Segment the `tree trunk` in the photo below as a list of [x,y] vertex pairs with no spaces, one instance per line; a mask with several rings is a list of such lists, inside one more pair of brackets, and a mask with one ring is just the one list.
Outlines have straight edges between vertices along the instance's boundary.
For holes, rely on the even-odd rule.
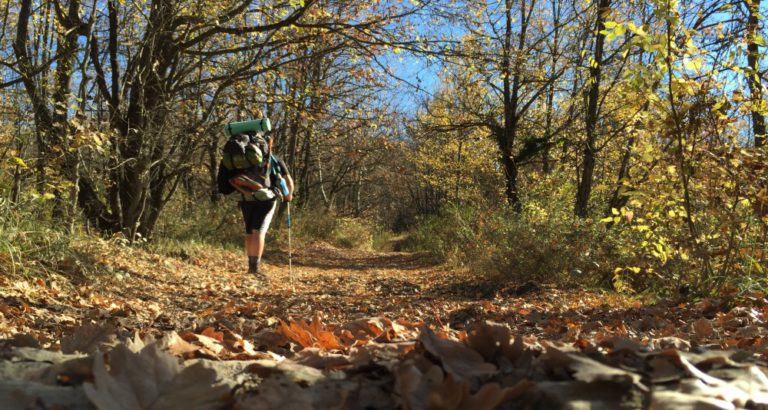
[[[545,137],[544,146],[542,154],[542,172],[546,174],[551,173],[553,167],[551,153],[552,124],[554,111],[554,97],[556,90],[556,84],[554,80],[548,88],[546,96],[545,127]],[[560,9],[559,0],[552,1],[554,31],[553,33],[552,46],[550,50],[552,57],[551,64],[552,74],[553,78],[557,72],[560,53],[559,55],[560,21]]]
[[[520,56],[515,56],[514,68],[512,62],[512,0],[505,0],[505,27],[502,62],[504,123],[500,133],[497,133],[496,138],[501,152],[506,180],[505,190],[508,203],[516,211],[522,211],[517,185],[518,169],[513,152],[517,128],[517,107],[520,82]],[[522,17],[519,41],[519,50],[524,44],[527,25],[527,20],[525,14],[526,4],[524,0],[521,3]]]
[[759,24],[760,26],[760,20],[759,12],[761,0],[744,1],[749,9],[749,14],[747,26],[748,46],[747,45],[748,72],[748,80],[751,96],[752,109],[751,114],[754,139],[754,146],[758,148],[763,146],[765,141],[766,127],[765,123],[761,80],[759,68],[759,46],[757,39],[760,35]]
[[589,215],[589,200],[593,182],[597,151],[596,144],[596,129],[599,113],[600,86],[603,50],[605,35],[601,33],[605,28],[604,23],[610,11],[611,0],[598,0],[598,7],[596,21],[596,30],[594,54],[590,69],[590,86],[588,97],[585,124],[586,140],[584,146],[584,156],[581,177],[579,181],[575,206],[575,213],[578,217],[585,218]]
[[91,180],[77,174],[78,158],[68,148],[68,136],[73,133],[68,122],[68,110],[71,91],[70,87],[78,45],[78,37],[87,33],[87,26],[80,21],[79,12],[80,1],[71,0],[66,11],[58,10],[56,21],[63,29],[57,38],[57,51],[59,55],[54,75],[54,89],[52,93],[52,107],[49,107],[45,90],[46,76],[40,81],[28,51],[29,19],[31,15],[31,0],[22,0],[19,9],[16,38],[13,44],[14,53],[18,60],[19,69],[26,92],[32,105],[39,156],[37,165],[39,189],[43,189],[45,182],[46,166],[54,166],[61,171],[65,178],[77,185],[77,201],[84,211],[87,218],[97,224],[101,230],[111,230],[114,226],[114,220],[100,201]]

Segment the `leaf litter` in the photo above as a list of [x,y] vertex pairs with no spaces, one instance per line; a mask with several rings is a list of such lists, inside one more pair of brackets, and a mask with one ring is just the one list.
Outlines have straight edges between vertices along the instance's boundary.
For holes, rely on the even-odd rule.
[[238,271],[238,255],[223,253],[196,257],[194,265],[137,250],[104,248],[102,261],[125,273],[124,279],[98,277],[70,286],[57,276],[37,281],[1,279],[0,312],[0,401],[14,408],[164,409],[169,408],[301,409],[322,408],[490,409],[499,408],[713,409],[768,408],[768,378],[765,373],[768,302],[760,293],[740,301],[663,302],[649,307],[617,295],[534,287],[523,293],[519,287],[487,283],[424,261],[412,254],[384,254],[336,249],[317,243],[297,253],[297,287],[290,288],[287,269],[281,262],[271,266],[272,283],[265,287]]

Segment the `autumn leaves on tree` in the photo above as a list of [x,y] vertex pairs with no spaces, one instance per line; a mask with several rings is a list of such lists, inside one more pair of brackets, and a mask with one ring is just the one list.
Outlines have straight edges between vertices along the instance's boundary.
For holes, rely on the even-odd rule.
[[[567,249],[580,261],[556,267],[558,274],[587,269],[596,282],[625,290],[690,281],[703,293],[739,286],[731,280],[764,272],[766,228],[765,107],[762,64],[765,42],[760,0],[628,2],[547,0],[367,2],[288,1],[176,2],[161,0],[138,3],[27,0],[4,6],[2,38],[4,130],[3,166],[12,204],[44,203],[50,216],[73,232],[79,224],[104,234],[122,233],[131,242],[152,237],[160,226],[174,226],[173,217],[164,218],[164,209],[189,209],[189,202],[210,206],[223,137],[220,124],[261,113],[273,119],[278,150],[297,179],[297,205],[304,211],[371,220],[385,230],[428,231],[457,217],[479,221],[478,229],[416,246],[488,265],[501,273],[531,275],[509,269],[519,246],[565,253],[559,242],[545,241],[538,225],[554,237],[571,234],[591,239]],[[486,256],[471,253],[493,243]]]

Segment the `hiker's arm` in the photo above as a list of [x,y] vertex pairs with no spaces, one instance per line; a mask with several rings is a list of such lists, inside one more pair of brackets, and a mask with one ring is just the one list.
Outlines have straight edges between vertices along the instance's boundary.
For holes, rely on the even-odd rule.
[[288,175],[285,175],[285,178],[289,193],[288,195],[285,199],[289,202],[293,199],[294,187],[294,182],[290,174],[286,174]]

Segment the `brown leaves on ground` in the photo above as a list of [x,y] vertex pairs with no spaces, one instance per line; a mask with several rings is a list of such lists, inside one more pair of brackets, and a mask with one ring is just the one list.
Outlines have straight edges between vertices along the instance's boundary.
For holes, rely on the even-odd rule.
[[[240,409],[381,408],[429,409],[562,408],[578,401],[602,408],[649,408],[659,409],[744,408],[757,405],[768,406],[768,379],[761,368],[741,354],[721,352],[692,353],[673,349],[652,352],[616,339],[611,349],[597,350],[530,339],[526,341],[499,323],[481,322],[473,324],[471,333],[423,325],[403,329],[418,332],[417,340],[381,342],[369,337],[342,346],[338,341],[326,348],[317,343],[305,348],[306,336],[285,342],[289,357],[263,352],[245,361],[236,355],[238,335],[206,328],[200,333],[190,333],[184,338],[174,332],[165,332],[160,340],[134,337],[87,356],[74,357],[30,348],[16,348],[5,353],[8,361],[2,372],[11,380],[25,381],[10,392],[7,385],[1,391],[16,397],[32,397],[41,385],[69,385],[81,390],[95,407],[102,409],[214,409],[232,405]],[[301,329],[305,333],[323,332],[325,339],[340,340],[341,333],[350,332],[349,326],[329,327],[316,318],[311,323],[292,321],[277,323],[271,332],[282,333],[289,329]],[[48,406],[63,402],[49,395],[42,399]],[[221,345],[216,350],[206,347],[212,339]],[[383,318],[370,318],[369,322],[388,322]],[[206,348],[205,356],[196,355]]]
[[768,381],[763,370],[768,350],[768,303],[762,294],[737,304],[706,300],[691,304],[666,303],[648,307],[616,295],[535,287],[532,291],[481,280],[429,264],[416,255],[344,251],[318,245],[300,250],[294,262],[295,289],[290,289],[287,270],[281,263],[273,266],[270,286],[263,286],[240,272],[239,257],[224,253],[195,258],[195,265],[133,249],[102,260],[121,274],[68,288],[59,279],[9,281],[0,276],[0,334],[7,339],[0,342],[0,403],[18,402],[20,407],[63,407],[136,408],[394,408],[419,409],[564,408],[578,403],[595,408],[629,408],[680,409],[757,407],[768,404]]
[[496,367],[492,364],[485,362],[481,354],[462,343],[448,339],[444,339],[440,338],[428,328],[424,326],[418,340],[427,352],[439,360],[446,372],[458,380],[466,380],[475,377],[480,377],[492,375],[496,372]]
[[85,383],[84,388],[87,396],[96,407],[102,409],[176,409],[180,410],[195,409],[216,409],[221,407],[222,401],[228,394],[228,389],[224,386],[213,386],[217,378],[215,371],[207,368],[199,362],[187,367],[182,367],[174,357],[160,350],[156,343],[150,343],[138,352],[134,352],[123,344],[117,346],[106,355],[97,354],[94,363],[94,383]]
[[343,349],[340,339],[331,332],[323,328],[318,317],[315,317],[312,322],[308,324],[302,320],[286,323],[280,319],[279,326],[280,332],[289,339],[297,343],[304,348],[311,347],[319,347],[328,350],[339,350]]

